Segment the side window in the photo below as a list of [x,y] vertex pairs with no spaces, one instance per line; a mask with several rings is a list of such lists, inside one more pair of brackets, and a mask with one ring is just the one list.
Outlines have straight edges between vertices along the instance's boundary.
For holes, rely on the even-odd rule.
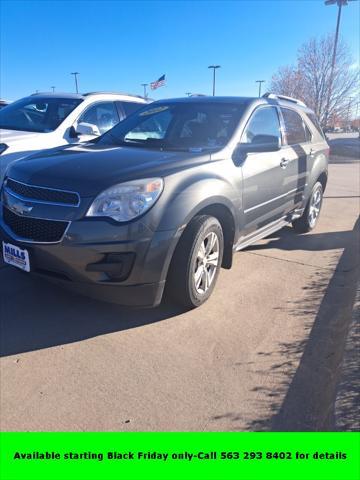
[[123,101],[125,102],[119,102],[120,105],[123,109],[126,117],[143,107],[146,104],[142,103],[128,102]]
[[304,123],[306,139],[307,142],[311,142],[312,140],[312,134],[310,130],[306,124],[307,123]]
[[117,112],[115,104],[112,102],[101,102],[103,103],[98,103],[91,107],[86,110],[81,116],[78,121],[78,123],[83,122],[92,124],[97,126],[101,134],[105,133],[107,131],[117,124],[120,120]]
[[288,145],[294,145],[302,143],[309,141],[306,136],[306,133],[304,123],[301,117],[298,113],[293,110],[286,108],[281,108],[285,126],[285,134]]
[[277,109],[273,107],[262,107],[255,110],[242,135],[241,143],[264,144],[274,142],[274,137],[277,139],[280,145],[281,139],[281,135],[279,119]]
[[316,128],[319,133],[322,137],[323,138],[325,138],[325,136],[321,127],[315,114],[311,113],[310,114],[308,113],[307,115],[313,124]]

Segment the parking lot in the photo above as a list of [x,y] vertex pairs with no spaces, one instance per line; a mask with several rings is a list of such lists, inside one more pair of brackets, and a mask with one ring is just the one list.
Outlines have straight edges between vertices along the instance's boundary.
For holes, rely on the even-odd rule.
[[359,268],[359,161],[353,160],[329,165],[329,182],[325,195],[322,215],[315,232],[299,236],[289,227],[235,255],[234,269],[222,271],[214,294],[202,308],[184,313],[169,305],[163,305],[153,310],[132,310],[78,296],[5,266],[0,266],[1,304],[1,430],[11,431],[96,430],[120,431],[175,430],[206,431],[211,430],[324,429],[333,428],[333,410],[341,360],[355,294]]

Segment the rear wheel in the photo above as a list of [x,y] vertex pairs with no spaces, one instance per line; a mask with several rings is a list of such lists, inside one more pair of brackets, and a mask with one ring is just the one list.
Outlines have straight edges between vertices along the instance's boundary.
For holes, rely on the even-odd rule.
[[303,214],[300,218],[293,221],[292,224],[295,230],[299,233],[305,233],[310,231],[314,229],[317,223],[322,205],[323,195],[323,188],[321,183],[317,182],[314,186],[309,200]]
[[188,308],[192,308],[197,307],[204,303],[210,296],[214,288],[222,263],[224,241],[222,228],[218,220],[212,216],[204,215],[199,215],[194,218],[187,227],[183,234],[175,251],[170,267],[167,280],[166,288],[168,295],[178,303]]

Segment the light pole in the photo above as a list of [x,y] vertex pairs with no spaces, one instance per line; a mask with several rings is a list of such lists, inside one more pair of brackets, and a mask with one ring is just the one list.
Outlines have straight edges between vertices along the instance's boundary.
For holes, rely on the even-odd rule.
[[51,88],[54,94],[55,91],[56,86],[55,88],[55,86],[51,86]]
[[147,96],[147,93],[146,88],[148,85],[148,83],[142,83],[141,86],[143,86],[144,92],[144,97],[146,100]]
[[261,96],[261,91],[262,83],[265,83],[265,80],[256,80],[255,84],[256,83],[259,83],[259,91],[258,95],[260,99]]
[[333,85],[334,75],[334,71],[336,60],[337,47],[338,41],[342,7],[347,5],[349,1],[355,1],[353,0],[325,0],[325,5],[327,6],[336,4],[338,7],[338,11],[336,28],[332,58],[330,73],[330,78],[327,98],[324,118],[324,122],[325,126],[327,125],[331,98]]
[[216,69],[221,68],[221,66],[219,65],[212,65],[208,66],[209,69],[213,69],[213,96],[215,96],[215,91],[216,79],[216,75],[215,73]]
[[71,75],[74,75],[75,81],[76,93],[78,93],[78,86],[77,75],[79,75],[79,72],[71,72]]

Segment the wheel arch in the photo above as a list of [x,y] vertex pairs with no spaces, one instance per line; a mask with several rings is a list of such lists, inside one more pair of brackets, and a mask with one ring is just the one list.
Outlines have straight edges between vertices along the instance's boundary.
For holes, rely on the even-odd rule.
[[324,170],[318,177],[315,183],[318,182],[320,182],[322,186],[324,193],[327,184],[328,176],[327,172],[325,171]]
[[208,215],[212,216],[218,220],[222,228],[224,237],[224,250],[222,264],[222,268],[230,269],[232,265],[233,252],[233,248],[235,235],[235,222],[234,217],[231,211],[228,207],[223,204],[218,203],[214,203],[205,207],[195,215]]

